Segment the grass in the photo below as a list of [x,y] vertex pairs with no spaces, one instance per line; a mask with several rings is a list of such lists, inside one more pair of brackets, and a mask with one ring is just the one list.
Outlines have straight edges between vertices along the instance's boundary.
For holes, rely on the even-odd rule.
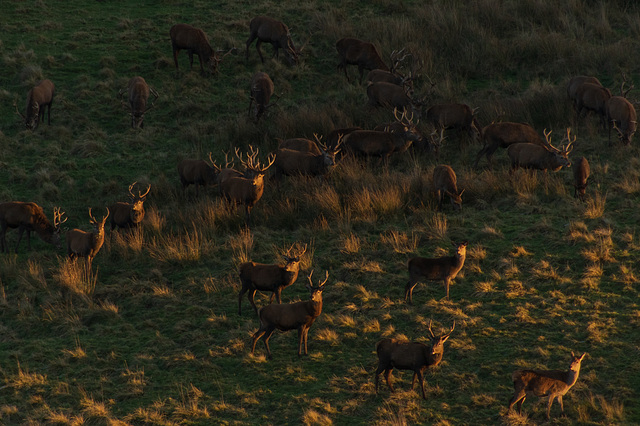
[[[566,369],[569,352],[588,352],[578,382],[565,397],[566,419],[554,403],[551,424],[639,424],[635,390],[640,387],[638,281],[638,145],[607,147],[607,135],[593,114],[576,122],[563,86],[572,75],[594,75],[616,93],[623,77],[638,81],[637,39],[640,34],[640,8],[628,1],[553,3],[545,0],[452,2],[377,0],[371,2],[227,3],[212,11],[210,3],[68,2],[62,3],[7,1],[4,5],[0,46],[0,200],[37,201],[49,215],[55,205],[65,210],[69,227],[85,227],[87,207],[97,210],[127,198],[128,184],[151,185],[143,226],[130,235],[115,230],[89,267],[33,236],[31,252],[22,241],[18,254],[0,254],[0,424],[417,424],[534,424],[543,421],[546,406],[527,400],[523,417],[505,412],[512,390],[509,374],[517,368]],[[334,128],[356,125],[369,128],[392,119],[391,111],[366,109],[365,89],[336,72],[335,40],[349,35],[374,42],[385,59],[394,50],[406,47],[421,67],[414,89],[427,103],[464,102],[477,109],[479,122],[519,121],[563,135],[568,126],[577,138],[572,156],[587,156],[592,172],[584,204],[573,197],[571,169],[552,173],[510,172],[504,149],[494,155],[494,170],[471,167],[480,146],[449,130],[437,160],[425,152],[411,151],[391,157],[389,164],[345,157],[326,179],[285,178],[277,184],[267,179],[264,196],[252,211],[253,228],[245,230],[243,210],[220,200],[216,187],[183,193],[175,168],[180,159],[213,157],[220,164],[235,147],[259,146],[261,159],[276,149],[279,139],[325,135]],[[306,275],[329,273],[322,314],[309,332],[309,356],[298,360],[296,332],[276,333],[270,341],[274,360],[247,353],[258,322],[252,311],[237,316],[238,264],[247,261],[274,263],[293,244],[308,244],[298,281],[282,293],[285,303],[306,299]],[[425,373],[427,401],[411,388],[411,372],[394,372],[395,395],[384,385],[374,394],[375,342],[386,336],[426,342],[429,319],[437,331],[457,321],[439,368]],[[420,285],[413,308],[403,302],[409,257],[451,255],[453,242],[469,241],[467,263],[451,287],[451,300],[445,300],[441,283]],[[190,72],[185,51],[178,56],[181,73],[176,76],[167,30],[179,21],[203,28],[215,49],[240,48],[222,61],[218,77],[201,77],[197,57]],[[263,43],[264,65],[252,45],[244,58],[249,19],[263,13],[286,21],[298,46],[306,43],[302,65],[293,68],[271,57],[271,46]],[[24,109],[26,92],[42,77],[57,84],[51,124],[26,132],[12,104]],[[117,94],[134,75],[142,75],[161,95],[145,116],[145,128],[135,132]],[[249,82],[254,71],[268,71],[281,98],[266,119],[256,124],[247,117]],[[457,173],[459,189],[464,189],[462,211],[455,213],[447,199],[438,212],[431,181],[436,164],[450,164]],[[18,232],[9,230],[6,242],[14,248]],[[269,296],[258,293],[255,302],[263,307]],[[417,125],[425,135],[432,132],[422,121]]]

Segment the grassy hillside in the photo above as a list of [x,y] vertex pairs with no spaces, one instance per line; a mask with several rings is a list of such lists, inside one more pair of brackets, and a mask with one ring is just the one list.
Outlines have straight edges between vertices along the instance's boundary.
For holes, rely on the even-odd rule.
[[[151,185],[143,227],[127,239],[117,232],[106,243],[88,270],[34,235],[31,252],[22,241],[18,254],[0,254],[0,423],[5,424],[479,424],[535,424],[543,421],[546,404],[527,399],[522,416],[507,414],[506,405],[513,392],[511,373],[517,368],[567,369],[571,352],[587,353],[578,382],[565,396],[565,418],[554,403],[551,424],[639,424],[637,392],[640,388],[638,280],[640,163],[637,144],[607,146],[607,135],[593,115],[576,122],[564,88],[571,75],[595,75],[617,95],[623,74],[640,85],[640,9],[634,2],[573,0],[564,4],[544,0],[275,2],[4,1],[0,23],[0,201],[35,201],[50,215],[54,206],[61,206],[69,219],[65,226],[89,230],[88,206],[99,216],[114,201],[126,201],[129,184]],[[212,157],[220,162],[236,147],[259,146],[261,159],[277,148],[279,138],[306,137],[353,125],[369,128],[392,119],[391,111],[367,109],[365,87],[337,72],[335,42],[345,35],[373,41],[386,61],[393,50],[406,48],[421,67],[414,89],[428,104],[456,101],[477,107],[479,122],[506,121],[528,122],[538,130],[551,129],[556,144],[569,126],[577,137],[572,157],[587,156],[592,172],[585,204],[573,198],[572,171],[509,174],[506,152],[496,152],[493,170],[472,167],[480,146],[449,130],[439,158],[413,150],[391,158],[388,168],[375,161],[345,158],[326,179],[291,178],[267,183],[264,196],[253,211],[254,227],[245,230],[242,210],[221,201],[214,186],[195,197],[193,186],[183,195],[175,165],[182,159]],[[309,244],[297,283],[283,291],[283,303],[307,299],[306,274],[328,275],[323,312],[309,332],[309,357],[297,359],[297,332],[276,333],[270,341],[274,359],[267,361],[261,342],[252,356],[250,342],[259,324],[245,297],[242,317],[238,315],[238,264],[248,260],[275,264],[293,243]],[[377,396],[374,391],[375,343],[384,337],[402,337],[428,343],[429,320],[437,334],[457,325],[445,347],[443,364],[425,374],[427,401],[410,389],[412,373],[395,371],[396,394],[382,382]],[[403,302],[409,257],[446,255],[458,241],[469,240],[467,260],[446,301],[441,283],[419,284],[411,307]],[[240,49],[223,60],[218,77],[200,75],[197,57],[192,72],[185,52],[179,53],[180,75],[175,74],[168,29],[181,21],[204,29],[215,49]],[[253,46],[243,58],[250,19],[264,13],[287,22],[297,46],[305,45],[303,61],[296,68],[271,58],[271,46],[263,43],[264,65]],[[145,118],[145,130],[134,130],[117,94],[135,74],[143,76],[161,95]],[[27,132],[13,104],[24,111],[27,90],[44,77],[57,85],[50,124]],[[255,125],[248,117],[249,80],[255,71],[268,71],[281,98],[265,120]],[[463,193],[463,211],[454,213],[449,203],[439,212],[430,186],[434,166],[443,163],[454,167]],[[7,232],[8,246],[15,247],[17,231]],[[417,125],[425,135],[432,131],[423,120]],[[255,298],[260,307],[269,302],[267,294]]]

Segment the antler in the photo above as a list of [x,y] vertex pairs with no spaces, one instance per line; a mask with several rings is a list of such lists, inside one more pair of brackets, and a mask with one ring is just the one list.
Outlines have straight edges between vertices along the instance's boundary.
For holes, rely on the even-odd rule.
[[145,193],[143,194],[140,193],[140,191],[138,191],[138,196],[136,197],[132,190],[137,183],[137,181],[134,181],[129,187],[129,193],[130,195],[133,199],[138,198],[142,199],[143,198],[149,193],[151,187],[150,183]]
[[145,109],[145,113],[154,107],[154,105],[155,101],[159,98],[159,94],[158,93],[155,89],[151,88],[149,88],[151,94],[155,96],[155,97],[148,108]]
[[454,331],[455,327],[455,320],[453,320],[453,324],[450,330],[446,335],[448,336]]
[[20,112],[17,106],[17,103],[15,99],[13,104],[16,110],[16,113],[20,115],[23,118],[21,119],[26,119],[25,115]]
[[545,147],[550,151],[551,151],[558,153],[562,151],[555,147],[551,144],[550,136],[552,132],[552,130],[547,131],[546,127],[543,131],[543,133],[545,137]]
[[274,153],[270,153],[267,158],[268,165],[262,167],[260,163],[256,158],[259,152],[259,150],[250,145],[249,148],[250,152],[247,155],[247,161],[243,160],[239,152],[238,148],[236,148],[235,153],[237,157],[245,168],[261,173],[267,170],[275,161],[276,157]]
[[620,96],[626,98],[629,92],[634,88],[634,84],[632,83],[630,87],[625,91],[624,88],[625,83],[626,85],[627,79],[626,74],[624,73],[622,74],[623,80],[620,87]]
[[[328,280],[328,275],[329,277],[328,270],[327,269],[324,281],[320,282],[319,280],[318,284],[319,283],[317,287],[315,288],[318,288],[323,287]],[[312,276],[314,271],[313,269],[308,276],[307,279],[308,277],[310,287],[314,287],[313,286]]]
[[63,219],[62,221],[62,217],[65,213],[61,211],[60,207],[54,207],[53,211],[54,221],[54,227],[59,228],[62,223],[67,222],[68,218]]
[[428,330],[431,336],[431,338],[435,339],[436,338],[433,332],[431,327],[432,323],[432,320],[430,320],[428,326]]
[[397,69],[401,62],[405,60],[407,57],[411,55],[411,53],[407,53],[403,55],[400,59],[399,56],[407,49],[405,48],[404,48],[399,51],[397,50],[392,51],[390,55],[390,59],[392,63],[391,70],[392,73],[395,73]]

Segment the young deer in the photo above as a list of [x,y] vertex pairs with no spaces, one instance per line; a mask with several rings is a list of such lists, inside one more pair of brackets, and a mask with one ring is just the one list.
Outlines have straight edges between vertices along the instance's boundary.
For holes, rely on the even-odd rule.
[[430,334],[431,348],[422,343],[393,339],[384,339],[378,342],[376,346],[376,350],[379,361],[375,374],[375,391],[378,392],[378,382],[380,373],[384,372],[386,382],[392,393],[395,391],[390,381],[393,368],[401,370],[410,370],[414,371],[412,383],[412,391],[415,385],[416,378],[418,378],[420,383],[423,399],[426,399],[423,376],[422,372],[428,367],[437,366],[442,361],[444,344],[455,328],[455,320],[450,331],[437,337],[433,334],[430,320],[428,329]]
[[518,413],[521,414],[521,407],[527,395],[532,394],[539,397],[549,396],[546,414],[546,418],[550,419],[550,410],[554,399],[557,399],[563,413],[563,403],[562,398],[577,381],[581,367],[581,363],[586,354],[585,352],[579,357],[571,353],[572,360],[568,371],[558,370],[517,370],[512,375],[515,391],[513,396],[509,402],[509,412],[516,403],[518,407]]
[[433,174],[433,185],[434,191],[438,200],[438,209],[441,210],[445,194],[449,196],[452,204],[455,210],[461,210],[462,206],[462,196],[464,189],[458,193],[457,184],[457,178],[453,169],[448,165],[440,165],[435,168]]
[[306,287],[310,292],[310,300],[288,304],[268,305],[259,310],[260,326],[258,330],[253,336],[251,353],[253,354],[258,340],[263,339],[268,358],[272,358],[268,342],[275,329],[286,331],[297,329],[299,338],[298,349],[298,356],[302,356],[302,346],[304,340],[304,354],[307,355],[307,339],[309,329],[316,319],[322,312],[322,293],[324,286],[328,279],[328,270],[324,281],[313,287],[312,276],[313,270],[308,277],[309,283]]
[[105,223],[109,215],[109,210],[107,207],[107,214],[100,220],[96,220],[92,215],[92,209],[89,208],[90,223],[94,226],[94,232],[86,232],[79,229],[75,229],[68,231],[66,235],[67,245],[67,252],[70,259],[74,259],[78,257],[86,257],[88,265],[91,265],[93,259],[103,245],[105,233],[104,230]]
[[466,256],[466,248],[469,243],[465,241],[457,245],[457,253],[453,256],[434,258],[415,257],[410,259],[408,263],[408,269],[410,278],[405,287],[405,301],[412,305],[412,291],[421,279],[437,281],[442,280],[445,286],[446,292],[446,298],[449,299],[449,287],[451,282],[463,267]]

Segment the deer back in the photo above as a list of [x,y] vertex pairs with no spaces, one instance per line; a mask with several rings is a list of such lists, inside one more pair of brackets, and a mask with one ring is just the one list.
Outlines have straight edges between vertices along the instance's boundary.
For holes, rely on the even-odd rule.
[[514,143],[525,142],[534,143],[542,146],[544,143],[541,137],[530,125],[522,123],[506,122],[488,124],[482,131],[483,139],[486,145],[505,148]]
[[600,81],[596,77],[588,76],[577,76],[570,79],[567,85],[567,94],[570,100],[574,100],[576,99],[579,87],[585,83],[594,84],[603,87]]
[[185,183],[191,183],[205,185],[210,185],[217,182],[218,174],[216,170],[204,160],[196,159],[184,159],[177,164],[178,171],[181,181]]
[[[315,141],[309,139],[303,138],[293,138],[287,139],[279,143],[279,149],[285,149],[302,152],[303,153],[308,153],[316,155],[321,155],[322,153]],[[275,164],[277,165],[277,159]]]
[[576,93],[576,101],[579,109],[585,108],[586,109],[595,111],[602,114],[606,113],[606,102],[611,96],[611,92],[600,85],[592,83],[584,83],[578,87]]
[[344,146],[353,152],[365,155],[376,155],[383,156],[391,154],[395,148],[395,144],[394,135],[390,132],[366,130],[355,130],[347,135],[344,139]]

